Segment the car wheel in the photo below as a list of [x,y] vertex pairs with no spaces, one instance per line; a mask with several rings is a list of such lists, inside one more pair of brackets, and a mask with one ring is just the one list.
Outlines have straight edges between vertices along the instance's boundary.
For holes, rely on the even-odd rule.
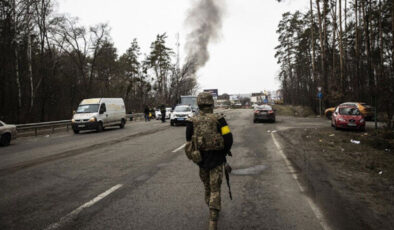
[[336,121],[334,125],[335,130],[336,130],[340,129],[337,127]]
[[80,130],[73,129],[74,134],[79,134]]
[[257,123],[257,120],[255,119],[254,118],[253,123]]
[[2,135],[0,139],[0,145],[3,146],[8,146],[10,143],[11,139],[11,135],[8,133],[6,133]]
[[96,132],[102,132],[104,128],[103,129],[103,125],[102,122],[99,122],[96,130],[98,131]]
[[121,121],[120,127],[122,130],[125,126],[125,122],[123,118]]

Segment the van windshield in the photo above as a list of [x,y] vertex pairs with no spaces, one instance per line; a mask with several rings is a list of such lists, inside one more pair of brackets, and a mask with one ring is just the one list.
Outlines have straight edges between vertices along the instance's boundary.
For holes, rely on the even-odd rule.
[[76,113],[91,113],[98,112],[99,104],[87,104],[83,105],[79,105],[78,109],[77,109]]

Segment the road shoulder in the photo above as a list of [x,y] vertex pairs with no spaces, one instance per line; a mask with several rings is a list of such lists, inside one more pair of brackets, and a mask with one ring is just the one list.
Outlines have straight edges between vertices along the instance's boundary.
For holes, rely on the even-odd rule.
[[383,150],[377,150],[363,143],[355,144],[350,142],[351,138],[355,138],[369,134],[337,131],[327,128],[299,128],[278,132],[280,142],[284,147],[284,152],[290,160],[299,170],[311,196],[324,209],[329,220],[339,229],[390,229],[394,224],[394,199],[392,195],[394,191],[393,176],[391,172],[384,169],[393,162],[393,155]]

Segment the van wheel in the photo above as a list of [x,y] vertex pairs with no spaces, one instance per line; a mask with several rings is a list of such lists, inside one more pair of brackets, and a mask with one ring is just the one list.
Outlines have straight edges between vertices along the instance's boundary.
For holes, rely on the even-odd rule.
[[121,121],[120,127],[122,130],[125,126],[125,122],[123,118]]
[[0,145],[3,146],[8,146],[10,143],[11,139],[11,135],[8,133],[6,133],[2,135],[0,139]]
[[102,132],[104,128],[103,129],[103,125],[102,122],[99,122],[96,130],[98,132]]
[[78,134],[80,131],[80,130],[73,129],[74,134]]

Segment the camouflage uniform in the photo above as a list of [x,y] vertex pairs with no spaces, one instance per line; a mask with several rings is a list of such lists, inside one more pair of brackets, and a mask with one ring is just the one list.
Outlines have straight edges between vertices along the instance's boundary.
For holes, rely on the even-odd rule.
[[210,210],[209,229],[217,229],[217,223],[219,216],[219,212],[221,209],[221,188],[226,154],[232,146],[232,135],[224,118],[217,114],[213,114],[213,99],[211,93],[199,93],[197,100],[200,110],[200,115],[193,117],[187,127],[186,134],[188,143],[185,148],[185,152],[189,159],[193,159],[192,148],[193,145],[190,141],[190,137],[193,133],[193,138],[199,137],[199,133],[206,135],[203,139],[205,144],[212,147],[206,149],[198,147],[201,153],[201,162],[196,162],[200,167],[199,176],[204,185],[205,193],[205,201]]
[[221,209],[221,187],[223,175],[223,164],[218,166],[211,170],[207,169],[200,168],[200,177],[202,182],[203,182],[205,190],[205,201],[208,206],[210,209],[214,209],[220,211]]

